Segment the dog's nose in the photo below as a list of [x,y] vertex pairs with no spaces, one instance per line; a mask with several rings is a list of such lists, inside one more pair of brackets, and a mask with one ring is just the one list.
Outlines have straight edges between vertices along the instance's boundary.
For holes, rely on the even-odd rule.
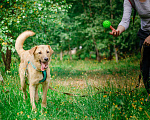
[[46,61],[48,61],[48,58],[46,57],[43,59]]

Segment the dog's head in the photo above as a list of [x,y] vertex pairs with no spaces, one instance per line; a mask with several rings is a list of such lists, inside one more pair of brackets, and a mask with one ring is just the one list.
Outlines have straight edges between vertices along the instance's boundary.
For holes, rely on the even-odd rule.
[[48,68],[48,64],[51,59],[51,55],[53,54],[53,51],[49,45],[41,45],[33,47],[30,51],[29,49],[29,53],[32,55],[34,55],[34,59],[38,64],[38,61],[41,66],[41,70],[43,71]]

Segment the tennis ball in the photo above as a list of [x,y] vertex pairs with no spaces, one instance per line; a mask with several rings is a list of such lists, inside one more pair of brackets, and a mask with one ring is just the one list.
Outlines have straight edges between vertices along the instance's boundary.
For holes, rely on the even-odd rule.
[[105,28],[109,28],[111,25],[110,21],[106,20],[103,22],[103,27]]

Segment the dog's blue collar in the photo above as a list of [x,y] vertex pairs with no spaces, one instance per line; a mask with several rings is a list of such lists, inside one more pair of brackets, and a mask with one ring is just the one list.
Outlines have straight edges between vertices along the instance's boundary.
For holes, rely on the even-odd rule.
[[42,71],[37,70],[36,66],[34,66],[32,62],[28,61],[28,64],[31,64],[34,69],[40,72],[42,72],[43,76],[43,79],[38,82],[41,83],[45,81],[46,81],[47,75],[47,74],[46,70]]
[[34,69],[37,70],[37,69],[33,64],[32,62],[28,61],[28,64],[31,64]]

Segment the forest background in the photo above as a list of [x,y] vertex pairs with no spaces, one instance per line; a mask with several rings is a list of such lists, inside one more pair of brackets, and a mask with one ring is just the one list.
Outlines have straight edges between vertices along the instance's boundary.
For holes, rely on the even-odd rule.
[[[32,120],[40,119],[45,120],[52,120],[56,119],[65,120],[101,120],[106,119],[110,120],[145,119],[150,119],[150,104],[146,101],[147,95],[142,79],[139,88],[131,92],[138,83],[138,76],[140,72],[140,65],[139,40],[137,36],[137,33],[140,27],[140,19],[138,15],[135,16],[135,20],[133,25],[133,14],[131,17],[130,25],[128,29],[118,37],[109,36],[110,28],[106,29],[102,26],[104,20],[109,20],[114,28],[118,28],[117,27],[122,18],[123,12],[123,0],[22,0],[1,0],[0,3],[0,54],[0,81],[3,77],[4,82],[0,82],[0,119],[19,120],[31,119]],[[47,99],[47,108],[45,109],[41,108],[42,96],[42,86],[39,85],[39,102],[36,103],[37,111],[32,111],[30,102],[29,87],[27,90],[28,99],[24,103],[22,92],[20,88],[19,67],[20,59],[15,49],[15,42],[18,35],[27,30],[33,30],[36,34],[25,41],[24,45],[24,49],[28,50],[37,45],[44,44],[49,44],[54,51],[52,56],[52,60],[49,66],[51,71],[51,77],[50,86],[57,91],[48,90]],[[71,93],[79,95],[79,96],[68,96],[60,93],[62,92]],[[85,97],[79,97],[81,95],[85,95]],[[72,54],[73,52],[77,54]]]
[[[122,58],[135,54],[139,52],[139,41],[137,37],[137,32],[140,27],[140,20],[138,16],[135,17],[134,26],[132,22],[133,17],[131,17],[131,22],[130,26],[127,31],[120,36],[116,38],[109,35],[110,29],[103,28],[102,24],[104,20],[109,20],[114,28],[116,28],[121,20],[123,12],[123,0],[106,0],[108,1],[100,0],[43,0],[45,1],[37,0],[24,0],[23,2],[20,0],[4,0],[0,2],[0,14],[1,12],[0,21],[0,57],[1,55],[0,62],[5,65],[5,71],[10,70],[10,64],[12,59],[16,59],[18,55],[17,54],[14,47],[15,41],[19,34],[26,30],[33,30],[36,34],[35,36],[28,38],[24,45],[24,49],[29,49],[36,45],[45,44],[49,44],[56,53],[52,57],[58,60],[71,59],[79,60],[77,59],[97,59],[100,63],[102,59],[107,59],[109,60],[116,59],[117,62],[121,57]],[[71,50],[75,50],[77,54],[71,55]]]

